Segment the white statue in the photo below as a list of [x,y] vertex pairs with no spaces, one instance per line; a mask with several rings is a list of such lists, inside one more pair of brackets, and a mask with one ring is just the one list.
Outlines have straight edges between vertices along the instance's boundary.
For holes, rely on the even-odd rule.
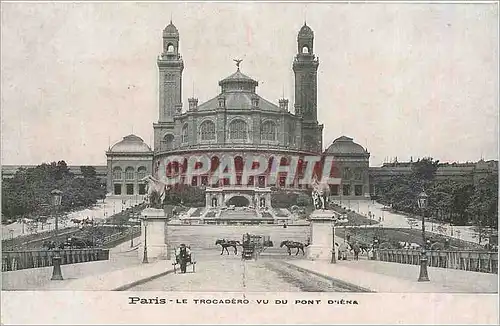
[[148,175],[139,181],[147,181],[147,194],[146,199],[147,207],[162,208],[163,201],[166,195],[166,184],[150,175]]
[[330,193],[330,190],[329,185],[323,182],[318,182],[317,178],[315,177],[314,176],[312,183],[313,189],[312,193],[312,197],[315,208],[316,209],[321,209],[325,210],[326,208],[327,200]]

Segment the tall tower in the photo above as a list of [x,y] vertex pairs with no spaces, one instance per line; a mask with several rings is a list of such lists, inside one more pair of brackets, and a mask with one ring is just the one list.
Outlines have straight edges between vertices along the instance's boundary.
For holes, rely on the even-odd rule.
[[180,114],[182,110],[182,74],[184,66],[182,58],[179,53],[179,33],[176,27],[170,22],[163,31],[163,51],[157,62],[159,70],[159,122],[173,122],[175,114]]
[[320,154],[322,150],[322,135],[323,125],[319,125],[317,119],[317,71],[319,64],[319,59],[314,55],[313,48],[314,34],[310,27],[305,22],[298,34],[297,41],[297,54],[294,59],[293,65],[293,69],[295,76],[295,114],[302,118],[301,127],[302,137],[301,149]]
[[295,110],[297,114],[302,116],[305,121],[317,121],[317,71],[319,64],[319,60],[314,56],[313,48],[314,34],[310,27],[309,27],[304,23],[298,34],[297,40],[298,52],[293,63],[293,70],[295,74]]

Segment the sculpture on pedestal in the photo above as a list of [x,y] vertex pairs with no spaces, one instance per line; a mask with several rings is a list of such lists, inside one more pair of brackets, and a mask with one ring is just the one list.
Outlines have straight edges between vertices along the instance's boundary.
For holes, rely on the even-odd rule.
[[153,176],[149,175],[144,178],[140,181],[147,181],[147,192],[146,201],[147,207],[152,208],[163,209],[163,202],[165,198],[166,194],[166,184],[156,179]]
[[329,193],[330,195],[330,190],[329,185],[323,182],[318,182],[317,178],[314,178],[312,184],[313,188],[312,195],[313,202],[315,209],[320,209],[325,210],[328,199]]

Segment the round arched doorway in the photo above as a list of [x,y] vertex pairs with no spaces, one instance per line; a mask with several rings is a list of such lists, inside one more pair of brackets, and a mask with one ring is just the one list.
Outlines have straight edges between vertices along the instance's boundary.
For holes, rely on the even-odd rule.
[[251,204],[250,203],[249,199],[244,196],[241,196],[237,195],[232,197],[227,201],[227,205],[229,206],[233,205],[236,207],[247,207]]

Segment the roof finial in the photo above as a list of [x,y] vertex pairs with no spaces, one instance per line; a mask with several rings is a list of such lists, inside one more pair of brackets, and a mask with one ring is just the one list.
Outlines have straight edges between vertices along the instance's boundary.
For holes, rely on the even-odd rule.
[[170,19],[170,24],[172,24],[172,14],[171,12]]
[[244,60],[240,59],[233,59],[234,62],[236,62],[237,69],[239,72],[240,63]]

